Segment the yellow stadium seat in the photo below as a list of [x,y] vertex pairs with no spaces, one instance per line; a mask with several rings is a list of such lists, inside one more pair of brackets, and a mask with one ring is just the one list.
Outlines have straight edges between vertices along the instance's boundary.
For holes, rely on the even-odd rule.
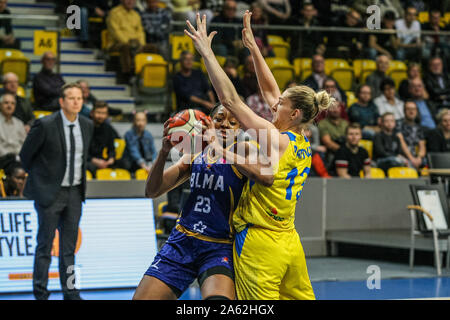
[[450,12],[446,12],[444,15],[444,20],[446,24],[450,24]]
[[406,167],[393,167],[388,169],[388,177],[391,178],[418,178],[418,174],[416,170],[412,168]]
[[359,143],[359,146],[363,147],[368,153],[370,158],[372,159],[373,151],[373,142],[371,140],[367,140],[361,139]]
[[88,19],[89,23],[103,23],[103,18],[101,17],[89,17]]
[[[216,58],[219,63],[221,67],[223,67],[226,61],[226,57],[220,56],[216,56]],[[205,65],[204,62],[203,58],[201,58],[200,61],[201,69],[203,73],[207,74],[207,70]]]
[[270,57],[265,59],[268,65],[274,76],[279,88],[284,89],[287,82],[291,80],[295,79],[295,70],[293,66],[289,62],[287,59],[277,58]]
[[345,59],[332,58],[329,58],[325,59],[325,73],[328,75],[330,75],[333,70],[336,69],[341,68],[350,67],[348,63]]
[[157,54],[150,54],[142,53],[135,56],[135,73],[139,75],[142,82],[142,86],[146,88],[162,88],[166,87],[167,83],[168,69],[168,64],[163,57]]
[[13,72],[17,75],[19,79],[19,83],[26,84],[28,80],[29,76],[30,60],[26,57],[24,55],[20,50],[12,49],[2,49],[0,52],[0,74],[4,74],[9,72]]
[[347,107],[349,107],[354,103],[358,101],[358,99],[355,95],[353,91],[346,91],[347,101]]
[[305,80],[312,72],[312,59],[310,58],[295,58],[293,62],[296,75],[301,81]]
[[[101,48],[104,52],[105,51],[109,48],[109,43],[110,39],[108,30],[107,29],[103,29],[101,33]],[[117,52],[108,52],[108,55],[111,56],[120,56],[120,52],[116,51]]]
[[124,169],[116,169],[107,168],[103,169],[98,169],[96,172],[96,176],[97,180],[131,180],[131,176],[130,172]]
[[353,69],[350,67],[343,67],[341,68],[337,68],[332,71],[330,75],[331,77],[335,79],[341,88],[345,91],[352,90],[353,86],[354,74]]
[[169,39],[169,40],[171,47],[171,59],[173,60],[177,60],[180,58],[180,54],[184,51],[188,51],[194,54],[195,50],[194,45],[191,38],[190,38],[186,35],[182,35],[170,34]]
[[139,180],[146,180],[148,176],[148,172],[144,169],[141,168],[141,169],[136,170],[135,175],[136,179]]
[[38,119],[49,115],[53,113],[49,111],[38,110],[34,110],[36,111],[33,111],[35,118]]
[[3,178],[5,175],[4,170],[2,169],[0,169],[0,179],[4,179]]
[[271,46],[276,57],[287,59],[289,58],[290,48],[290,44],[283,39],[282,37],[275,35],[267,35],[268,43]]
[[407,67],[406,65],[403,61],[393,60],[390,63],[389,69],[387,71],[387,75],[393,79],[395,83],[397,89],[398,89],[401,82],[405,79],[407,79]]
[[19,86],[17,91],[17,95],[20,97],[24,98],[26,97],[26,93],[24,88],[21,86]]
[[91,172],[87,170],[86,171],[86,180],[88,181],[93,180],[93,177]]
[[[370,171],[372,180],[373,179],[383,179],[385,178],[385,174],[383,170],[379,168],[377,168],[371,167],[371,171]],[[360,177],[363,178],[364,178],[364,172],[362,169],[360,172]]]
[[426,167],[425,167],[421,169],[420,172],[420,176],[429,176],[429,169]]
[[419,22],[422,24],[429,22],[429,12],[427,11],[422,11],[424,12],[419,12],[418,17]]
[[114,139],[114,143],[115,151],[116,154],[115,159],[118,160],[122,158],[125,149],[126,143],[124,139],[115,138],[117,139]]
[[374,60],[366,59],[356,59],[354,60],[353,61],[353,69],[355,78],[360,79],[360,83],[364,83],[362,76],[364,75],[364,81],[366,76],[376,70],[376,64]]

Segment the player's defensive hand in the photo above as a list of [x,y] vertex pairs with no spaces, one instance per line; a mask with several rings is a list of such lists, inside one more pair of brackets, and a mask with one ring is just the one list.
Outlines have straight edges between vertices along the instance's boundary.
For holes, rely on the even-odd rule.
[[209,53],[212,53],[211,44],[213,38],[217,33],[215,30],[208,35],[207,33],[206,20],[206,14],[201,19],[199,13],[197,13],[196,17],[197,31],[192,25],[188,19],[186,22],[190,32],[185,29],[184,32],[187,35],[192,39],[197,50],[203,58]]
[[251,17],[252,13],[247,10],[246,10],[243,17],[243,24],[244,28],[242,30],[242,41],[245,47],[249,49],[250,51],[254,50],[258,48],[251,28]]

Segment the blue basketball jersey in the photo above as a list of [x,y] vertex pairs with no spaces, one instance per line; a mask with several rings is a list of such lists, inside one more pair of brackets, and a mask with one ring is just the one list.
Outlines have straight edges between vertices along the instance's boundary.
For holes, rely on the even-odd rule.
[[214,160],[209,156],[208,152],[202,152],[194,158],[191,166],[190,189],[190,194],[183,207],[180,218],[177,225],[177,230],[202,240],[223,243],[231,243],[232,239],[233,231],[231,226],[232,216],[240,198],[246,178],[231,164],[227,164],[223,158]]

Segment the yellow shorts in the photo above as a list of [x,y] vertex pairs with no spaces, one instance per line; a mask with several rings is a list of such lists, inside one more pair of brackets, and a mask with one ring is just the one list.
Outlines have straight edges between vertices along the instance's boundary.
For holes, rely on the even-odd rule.
[[237,296],[239,300],[316,300],[309,278],[303,249],[298,235],[295,230],[278,232],[256,227],[248,227],[241,232],[236,234],[235,242],[233,246],[233,260],[235,272],[235,281]]

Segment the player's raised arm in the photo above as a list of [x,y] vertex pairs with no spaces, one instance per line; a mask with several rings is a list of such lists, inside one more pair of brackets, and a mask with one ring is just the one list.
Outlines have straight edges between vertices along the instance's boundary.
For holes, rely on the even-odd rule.
[[197,50],[203,58],[210,79],[222,105],[232,112],[245,130],[250,128],[255,129],[275,129],[272,123],[258,116],[247,106],[243,103],[234,87],[232,83],[218,62],[211,48],[211,43],[214,36],[217,32],[213,31],[208,36],[206,26],[206,15],[201,20],[199,14],[197,14],[197,28],[196,30],[188,20],[187,24],[190,31],[184,30],[185,34],[192,39]]
[[170,141],[170,135],[168,135],[168,120],[164,125],[164,132],[163,136],[162,147],[158,155],[149,172],[146,184],[145,193],[146,197],[155,198],[175,188],[185,182],[190,177],[190,161],[191,155],[187,154],[183,155],[176,164],[173,165],[166,170],[164,168],[167,158],[171,149],[175,144]]
[[273,75],[259,49],[257,45],[251,29],[251,13],[247,9],[243,17],[243,21],[242,40],[245,47],[248,48],[253,58],[258,83],[263,97],[267,104],[272,107],[277,103],[281,93],[277,83]]

